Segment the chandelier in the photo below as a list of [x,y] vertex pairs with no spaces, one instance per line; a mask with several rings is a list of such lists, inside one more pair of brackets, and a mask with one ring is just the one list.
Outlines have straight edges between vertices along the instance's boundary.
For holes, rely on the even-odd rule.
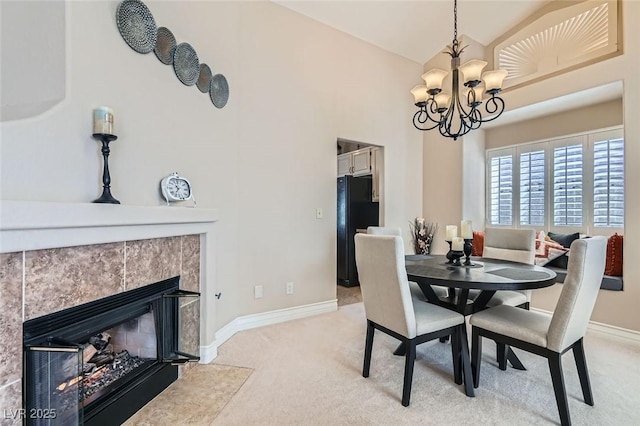
[[[501,92],[502,83],[507,74],[507,70],[500,70],[481,72],[488,62],[473,59],[460,66],[460,56],[467,46],[460,47],[457,37],[457,0],[454,0],[454,35],[452,43],[444,53],[449,54],[451,58],[452,83],[451,94],[442,91],[443,80],[449,72],[439,69],[433,69],[422,75],[426,85],[415,86],[411,91],[415,98],[415,105],[419,108],[413,118],[413,124],[418,130],[427,131],[437,128],[442,136],[453,138],[454,140],[480,127],[482,123],[494,120],[504,112],[505,103],[502,98],[495,96]],[[460,72],[464,79],[464,88],[459,88]],[[489,115],[483,119],[483,113],[479,108],[484,102],[484,111]],[[489,97],[483,102],[484,95]]]

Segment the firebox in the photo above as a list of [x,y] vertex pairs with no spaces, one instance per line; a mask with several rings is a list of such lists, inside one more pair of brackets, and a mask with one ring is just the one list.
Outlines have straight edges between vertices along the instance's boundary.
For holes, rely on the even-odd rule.
[[192,361],[198,361],[199,345],[199,293],[179,289],[180,277],[175,277],[24,322],[24,360],[23,399],[25,424],[32,425],[110,425],[122,423],[178,378],[178,365]]

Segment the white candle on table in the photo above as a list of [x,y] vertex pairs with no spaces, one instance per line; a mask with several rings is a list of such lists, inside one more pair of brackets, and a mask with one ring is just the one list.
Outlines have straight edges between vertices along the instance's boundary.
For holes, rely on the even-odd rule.
[[472,239],[473,237],[472,224],[471,220],[465,220],[461,221],[461,237],[464,239]]
[[113,135],[114,129],[114,117],[112,108],[102,106],[94,109],[93,114],[93,134],[104,134]]
[[453,237],[454,239],[457,235],[457,226],[453,225],[447,225],[446,228],[446,232],[445,241],[453,241]]
[[464,241],[465,240],[461,237],[454,237],[452,241],[452,250],[455,251],[463,251]]

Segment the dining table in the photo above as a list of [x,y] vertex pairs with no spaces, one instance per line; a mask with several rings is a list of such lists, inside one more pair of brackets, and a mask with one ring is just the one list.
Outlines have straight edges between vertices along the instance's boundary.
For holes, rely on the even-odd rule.
[[[428,302],[456,311],[466,316],[486,309],[489,301],[496,291],[505,290],[532,290],[551,286],[556,283],[556,274],[553,270],[540,266],[510,261],[480,257],[471,257],[468,262],[461,262],[457,265],[452,263],[443,255],[405,255],[405,266],[408,279],[417,283],[424,294]],[[510,348],[507,348],[507,359],[514,368],[524,370],[524,366]],[[443,286],[448,288],[447,296],[438,296],[432,286]],[[480,290],[479,294],[473,299],[468,298],[470,289]],[[402,348],[398,348],[397,352],[402,352]]]

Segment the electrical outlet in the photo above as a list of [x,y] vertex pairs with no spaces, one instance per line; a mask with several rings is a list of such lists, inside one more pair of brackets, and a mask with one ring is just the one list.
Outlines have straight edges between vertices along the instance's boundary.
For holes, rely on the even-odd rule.
[[289,295],[293,294],[294,292],[294,283],[292,282],[287,282],[286,285],[286,294]]
[[262,285],[258,285],[254,287],[254,298],[257,299],[262,298],[263,296],[263,287]]
[[323,219],[323,209],[319,207],[317,208],[316,209],[316,219]]

